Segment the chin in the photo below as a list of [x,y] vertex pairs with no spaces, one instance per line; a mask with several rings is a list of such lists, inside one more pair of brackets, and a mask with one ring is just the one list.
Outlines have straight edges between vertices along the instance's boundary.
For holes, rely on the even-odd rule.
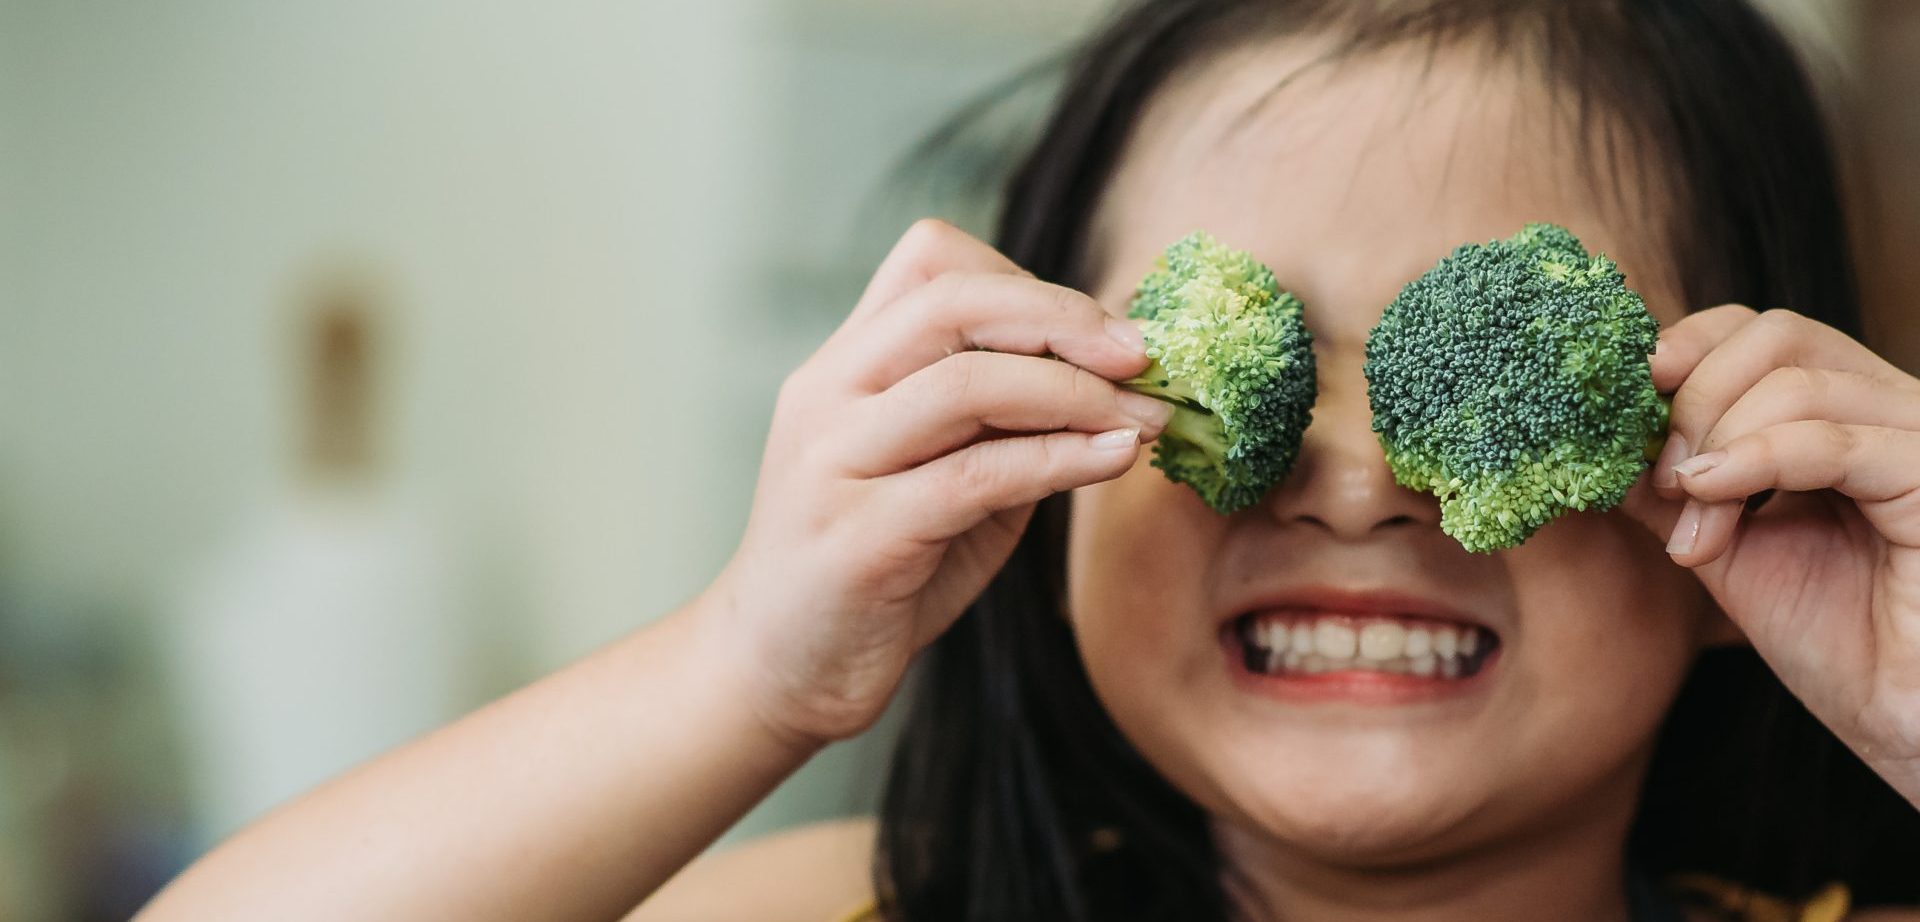
[[1336,757],[1339,747],[1294,745],[1288,749],[1318,751],[1321,757],[1277,771],[1266,761],[1264,771],[1246,775],[1242,788],[1223,792],[1229,800],[1214,815],[1240,830],[1321,858],[1359,866],[1384,866],[1421,861],[1460,843],[1483,812],[1484,799],[1469,778],[1456,785],[1446,780],[1455,775],[1438,769],[1445,759],[1354,762]]
[[1257,819],[1250,818],[1248,831],[1271,839],[1295,851],[1310,854],[1319,859],[1357,867],[1388,867],[1419,862],[1448,851],[1445,844],[1456,836],[1465,817],[1438,804],[1380,804],[1377,797],[1373,802],[1342,813],[1320,808],[1304,810],[1297,807],[1273,806],[1268,814]]

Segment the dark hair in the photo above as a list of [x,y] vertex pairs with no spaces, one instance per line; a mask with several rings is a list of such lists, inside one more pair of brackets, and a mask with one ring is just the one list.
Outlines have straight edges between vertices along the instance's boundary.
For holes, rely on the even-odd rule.
[[[1670,201],[1670,235],[1687,303],[1787,306],[1857,336],[1858,308],[1833,157],[1815,96],[1795,54],[1773,27],[1743,0],[1149,0],[1124,9],[1070,59],[1052,114],[1006,186],[995,240],[1002,252],[1041,278],[1084,288],[1090,273],[1089,226],[1133,126],[1150,99],[1179,72],[1224,49],[1265,36],[1311,32],[1340,39],[1340,55],[1411,41],[1486,40],[1499,52],[1531,52],[1554,83],[1575,98],[1582,131],[1603,123],[1626,131]],[[874,880],[884,914],[894,920],[1225,920],[1234,914],[1204,813],[1138,756],[1096,699],[1063,616],[1065,526],[1069,497],[1044,500],[1010,560],[968,612],[923,654],[882,804]],[[1861,901],[1920,901],[1920,815],[1818,724],[1749,649],[1726,649],[1699,658],[1661,732],[1629,844],[1635,863],[1655,875],[1694,870],[1792,897],[1839,880]]]

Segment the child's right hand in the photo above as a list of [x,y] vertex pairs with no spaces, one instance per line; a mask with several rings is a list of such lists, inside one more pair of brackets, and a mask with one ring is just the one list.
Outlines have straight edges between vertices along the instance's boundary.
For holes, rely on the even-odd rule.
[[1156,436],[1170,414],[1169,405],[1116,387],[1148,365],[1136,326],[1109,315],[1087,295],[1037,280],[990,247],[943,222],[921,221],[895,245],[844,324],[784,382],[778,397],[754,502],[742,544],[705,598],[764,722],[789,741],[816,746],[860,732],[881,714],[914,654],[951,624],[1006,560],[1038,500],[1050,494],[1118,477],[1134,464],[1140,444]]

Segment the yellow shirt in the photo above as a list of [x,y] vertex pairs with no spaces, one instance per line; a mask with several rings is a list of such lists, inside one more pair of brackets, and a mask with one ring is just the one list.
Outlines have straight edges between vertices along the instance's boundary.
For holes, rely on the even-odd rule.
[[1831,883],[1802,904],[1759,892],[1705,875],[1678,875],[1668,882],[1683,894],[1700,897],[1710,905],[1744,922],[1841,922],[1850,910],[1850,894],[1844,884]]

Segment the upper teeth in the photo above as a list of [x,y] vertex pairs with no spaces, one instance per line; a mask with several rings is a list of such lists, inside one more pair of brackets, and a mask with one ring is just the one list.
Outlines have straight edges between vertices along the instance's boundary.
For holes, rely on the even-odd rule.
[[1246,620],[1243,638],[1269,672],[1298,670],[1312,673],[1354,668],[1429,676],[1437,674],[1451,678],[1470,673],[1479,665],[1474,655],[1488,646],[1481,636],[1485,629],[1470,625],[1391,618],[1362,618],[1344,615],[1296,616],[1262,616]]
[[[1316,643],[1313,625],[1305,621],[1300,621],[1292,626],[1290,630],[1290,647],[1294,652],[1304,655],[1315,652]],[[1276,621],[1271,623],[1275,632],[1288,630],[1283,622]]]
[[1332,659],[1353,659],[1357,649],[1357,635],[1351,626],[1330,620],[1322,620],[1314,626],[1315,652]]
[[1374,622],[1365,625],[1360,631],[1358,641],[1359,655],[1363,658],[1373,660],[1385,660],[1401,656],[1405,646],[1406,630],[1400,626],[1389,622]]
[[1422,627],[1414,627],[1406,630],[1403,652],[1410,657],[1416,657],[1428,654],[1432,649],[1432,633],[1429,629]]

